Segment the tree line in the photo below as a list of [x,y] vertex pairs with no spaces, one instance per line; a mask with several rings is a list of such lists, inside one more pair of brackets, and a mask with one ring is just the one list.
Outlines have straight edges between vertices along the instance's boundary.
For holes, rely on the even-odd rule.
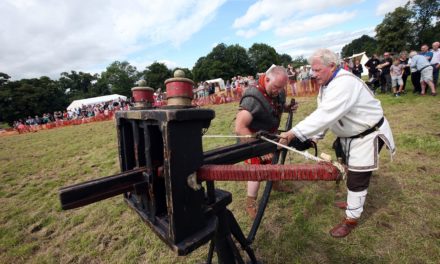
[[[135,86],[138,80],[145,79],[149,87],[164,89],[164,81],[172,76],[172,71],[163,63],[155,62],[141,71],[126,61],[114,61],[100,74],[93,74],[73,71],[61,73],[59,80],[53,80],[45,76],[37,78],[12,81],[10,76],[6,73],[0,73],[0,124],[5,123],[11,124],[15,120],[29,116],[33,116],[64,109],[74,100],[116,93],[127,96],[131,95],[131,88]],[[376,28],[376,37],[362,36],[342,48],[342,57],[349,56],[354,53],[366,51],[368,55],[382,51],[393,51],[397,52],[404,49],[418,48],[423,43],[430,43],[440,39],[439,0],[414,0],[386,15],[383,21]],[[291,64],[295,68],[307,64],[307,60],[302,56],[293,58],[287,54],[278,54],[274,48],[264,43],[255,43],[247,50],[239,45],[226,45],[222,43],[214,47],[210,53],[205,56],[199,58],[192,69],[180,68],[185,72],[187,77],[197,82],[217,78],[222,78],[226,80],[238,75],[245,76],[263,72],[273,64],[284,65]]]
[[415,0],[407,2],[405,6],[396,8],[393,12],[386,14],[383,20],[375,29],[376,34],[374,38],[366,35],[354,40],[342,48],[341,57],[348,57],[354,54],[365,51],[368,57],[375,53],[381,53],[386,51],[394,53],[399,53],[400,51],[419,50],[424,43],[430,45],[434,42],[440,40],[440,1],[436,0]]
[[112,63],[100,74],[93,74],[73,71],[61,73],[59,80],[53,80],[45,76],[38,78],[11,81],[11,77],[6,73],[0,73],[0,123],[7,123],[11,125],[14,121],[19,119],[65,109],[73,100],[112,94],[119,94],[131,97],[131,87],[136,86],[137,81],[144,79],[149,87],[164,90],[164,81],[172,76],[173,70],[182,69],[187,77],[197,82],[217,78],[229,79],[238,75],[254,75],[258,72],[262,72],[273,64],[279,64],[287,66],[288,62],[297,65],[303,65],[308,62],[302,57],[292,59],[288,54],[278,54],[273,47],[262,43],[256,43],[248,50],[237,44],[228,46],[222,43],[213,48],[211,52],[198,60],[192,70],[185,68],[168,69],[165,64],[157,62],[151,64],[142,71],[138,71],[136,67],[125,61],[116,61]]

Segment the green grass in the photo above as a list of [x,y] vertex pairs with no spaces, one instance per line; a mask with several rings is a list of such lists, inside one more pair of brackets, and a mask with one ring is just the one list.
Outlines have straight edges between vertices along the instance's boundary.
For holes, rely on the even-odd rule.
[[[386,151],[381,154],[380,170],[374,173],[370,187],[364,214],[359,227],[348,238],[334,239],[328,235],[328,230],[343,217],[343,212],[331,206],[335,200],[345,197],[345,188],[343,183],[338,188],[333,182],[287,183],[296,189],[295,194],[272,193],[269,205],[253,246],[259,259],[266,263],[438,263],[440,256],[440,171],[438,159],[440,152],[440,102],[438,97],[419,97],[409,94],[398,99],[387,95],[378,95],[393,130],[398,152],[392,163]],[[74,210],[62,211],[59,204],[58,191],[60,187],[119,172],[115,124],[109,121],[12,136],[0,136],[0,263],[202,263],[207,255],[207,245],[200,248],[187,257],[178,257],[127,207],[120,196]],[[239,182],[218,182],[215,187],[231,191],[234,200],[229,207],[236,217],[243,230],[248,233],[251,223],[243,209],[245,198],[245,183]],[[207,134],[229,134],[233,132],[235,114],[238,106],[234,103],[212,107],[216,112],[216,117],[212,122]],[[298,98],[300,107],[294,119],[297,123],[315,108],[315,98]],[[204,139],[205,150],[234,143],[233,139],[212,139]],[[319,145],[320,151],[333,154],[330,147],[334,137],[330,134]],[[289,154],[287,162],[304,162],[299,157]]]

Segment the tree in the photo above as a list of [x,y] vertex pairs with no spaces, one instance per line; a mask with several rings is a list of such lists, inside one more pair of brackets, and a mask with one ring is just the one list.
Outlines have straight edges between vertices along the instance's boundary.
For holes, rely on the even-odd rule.
[[[414,20],[414,29],[415,35],[414,48],[419,48],[423,44],[427,44],[429,45],[435,41],[438,41],[440,37],[439,27],[440,7],[440,2],[437,0],[414,0],[414,4],[412,5],[412,9]],[[432,23],[436,20],[436,24]]]
[[284,66],[286,69],[289,63],[290,65],[292,62],[292,57],[290,55],[286,54],[281,54],[280,56],[279,54],[280,61],[280,65]]
[[350,43],[346,45],[342,48],[341,57],[345,58],[346,57],[352,56],[354,54],[360,53],[365,51],[368,57],[372,56],[372,55],[377,52],[377,40],[369,36],[365,35],[361,36],[361,37],[354,40]]
[[238,75],[244,76],[251,75],[255,75],[256,71],[252,64],[252,63],[247,53],[246,49],[237,44],[235,45],[231,45],[226,48],[225,55],[225,63],[224,67],[227,74],[221,76],[226,80]]
[[279,55],[277,53],[274,48],[266,44],[260,43],[255,43],[249,48],[248,53],[249,57],[258,73],[265,72],[272,64],[279,65],[280,61]]
[[38,79],[23,79],[19,81],[9,82],[1,87],[0,92],[0,122],[6,121],[12,126],[13,121],[30,116],[41,115],[47,112],[51,112],[64,109],[67,105],[67,101],[63,90],[60,89],[60,85],[56,82],[47,77],[43,76]]
[[206,56],[206,60],[202,63],[204,68],[202,70],[206,72],[206,77],[204,80],[217,78],[221,78],[225,79],[232,73],[227,62],[228,57],[227,52],[228,46],[222,43],[214,47],[212,51]]
[[300,67],[301,66],[307,65],[308,63],[307,59],[305,59],[302,55],[297,57],[291,62],[292,67],[295,69]]
[[221,78],[226,80],[238,75],[254,75],[255,69],[251,66],[253,65],[245,49],[238,45],[234,45],[228,46],[222,43],[216,46],[206,57],[199,58],[192,70],[195,81],[202,81],[217,78]]
[[412,26],[411,19],[413,16],[413,12],[409,8],[409,1],[404,7],[400,7],[396,8],[393,12],[386,14],[384,19],[381,24],[376,26],[376,36],[379,50],[382,51],[400,52],[400,51],[408,49],[413,41],[413,34],[414,32]]
[[0,87],[9,82],[10,77],[11,78],[8,74],[1,72],[0,73]]
[[131,88],[134,87],[136,82],[139,78],[139,74],[135,66],[130,65],[127,61],[120,62],[116,61],[106,68],[106,71],[101,74],[102,82],[108,83],[109,87],[111,93],[119,94],[127,96],[131,96]]
[[165,86],[164,81],[172,76],[171,72],[164,63],[154,62],[143,71],[142,75],[146,81],[148,86],[149,86],[155,89],[160,88],[164,91]]
[[208,76],[207,71],[205,70],[208,66],[208,61],[206,57],[203,56],[198,59],[193,68],[192,71],[194,77],[194,81],[198,82],[201,81],[209,79]]
[[100,95],[93,92],[94,91],[93,86],[98,78],[97,74],[93,75],[89,73],[85,73],[81,72],[71,71],[70,73],[62,72],[59,81],[60,88],[68,94],[70,100],[72,101],[77,99],[81,99],[95,96]]

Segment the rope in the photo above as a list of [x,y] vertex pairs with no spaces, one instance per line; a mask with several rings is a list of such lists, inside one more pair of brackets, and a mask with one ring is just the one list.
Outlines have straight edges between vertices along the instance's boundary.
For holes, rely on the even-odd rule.
[[199,168],[197,172],[197,179],[201,181],[284,181],[333,181],[342,179],[338,168],[329,163],[325,162],[326,163],[310,164],[292,164],[284,165],[280,164],[260,165],[205,165]]
[[306,151],[303,152],[291,147],[282,144],[273,140],[267,138],[263,136],[258,137],[266,141],[274,144],[280,147],[284,148],[300,155],[308,159],[318,162],[322,162],[329,163],[336,167],[340,172],[344,181],[346,178],[346,170],[344,166],[338,162],[331,162],[327,160],[322,159],[318,157],[314,156]]
[[204,138],[255,138],[255,136],[251,135],[203,135]]

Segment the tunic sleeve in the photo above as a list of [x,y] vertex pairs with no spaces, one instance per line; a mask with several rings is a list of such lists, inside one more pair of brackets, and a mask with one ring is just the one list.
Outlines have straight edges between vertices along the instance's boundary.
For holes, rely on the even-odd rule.
[[356,102],[362,88],[362,84],[354,78],[342,76],[337,76],[329,85],[321,95],[322,99],[316,110],[303,120],[296,125],[291,131],[301,140],[303,141],[316,135],[321,132],[326,130],[336,122],[342,118],[345,114],[349,112]]

